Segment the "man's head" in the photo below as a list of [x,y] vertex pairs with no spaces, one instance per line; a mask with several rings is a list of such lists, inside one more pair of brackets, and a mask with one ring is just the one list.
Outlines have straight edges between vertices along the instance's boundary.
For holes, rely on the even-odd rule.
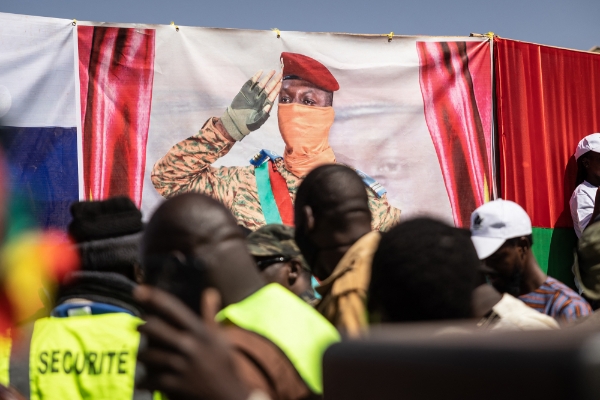
[[471,296],[476,286],[479,261],[470,239],[468,232],[429,218],[417,218],[399,224],[383,235],[373,260],[371,280],[368,295],[368,308],[372,321],[385,322],[401,322],[471,318],[472,314]]
[[118,273],[136,282],[141,281],[143,273],[140,267],[139,252],[139,244],[143,227],[141,212],[128,197],[114,197],[103,201],[84,201],[72,203],[70,210],[73,218],[68,227],[69,236],[76,242],[81,258],[83,271],[111,272]]
[[307,292],[312,292],[310,269],[304,259],[294,240],[294,228],[279,224],[268,224],[251,233],[247,238],[249,251],[256,261],[262,276],[267,282],[280,284],[299,296],[303,295]]
[[214,287],[220,294],[224,306],[241,300],[261,287],[263,282],[246,247],[244,235],[237,225],[236,220],[222,204],[207,196],[196,193],[188,193],[166,200],[154,213],[145,230],[142,242],[142,260],[146,270],[146,283],[160,287],[178,296],[196,312],[200,312],[200,298],[202,290],[207,287]]
[[320,166],[309,173],[299,187],[294,205],[296,230],[295,238],[299,248],[316,276],[322,280],[327,278],[331,273],[339,260],[339,254],[344,252],[352,246],[358,239],[371,230],[371,214],[368,204],[368,198],[363,182],[353,169],[337,164]]
[[502,293],[508,293],[514,296],[519,296],[523,275],[533,255],[531,251],[532,242],[532,231],[531,220],[523,208],[511,201],[499,199],[482,205],[473,212],[471,218],[471,226],[472,240],[479,258],[483,261],[490,271],[488,278],[494,287]]
[[578,144],[575,153],[575,157],[577,161],[578,169],[578,174],[581,178],[589,181],[591,180],[593,184],[600,182],[600,133],[594,133],[584,137]]
[[287,169],[298,177],[302,177],[318,166],[335,162],[335,155],[329,144],[329,133],[335,118],[335,114],[332,106],[333,92],[339,89],[339,84],[327,68],[319,62],[309,57],[299,54],[283,52],[281,56],[283,80],[279,96],[278,113],[277,111],[279,130],[286,145],[284,156],[284,162]]
[[339,90],[339,84],[328,69],[321,63],[309,57],[295,53],[283,52],[281,55],[281,60],[283,67],[283,82],[279,97],[279,104],[292,104],[292,103],[318,107],[328,107],[332,106],[333,96],[333,92]]

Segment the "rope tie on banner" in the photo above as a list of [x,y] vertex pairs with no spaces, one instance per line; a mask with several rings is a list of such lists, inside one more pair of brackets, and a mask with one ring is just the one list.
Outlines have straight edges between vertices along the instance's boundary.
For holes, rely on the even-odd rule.
[[386,35],[388,38],[388,42],[391,42],[392,41],[394,36],[394,32],[393,31]]
[[75,19],[72,20],[72,25],[75,26],[76,26],[77,22],[77,20]]
[[175,27],[175,29],[178,33],[179,30],[179,27],[176,25],[175,25],[174,21],[171,21],[170,25]]
[[277,36],[278,40],[281,36],[281,33],[279,29],[277,28],[272,28],[271,30],[275,32]]
[[493,40],[496,35],[495,36],[494,32],[490,31],[486,33],[483,35],[487,37],[491,40]]

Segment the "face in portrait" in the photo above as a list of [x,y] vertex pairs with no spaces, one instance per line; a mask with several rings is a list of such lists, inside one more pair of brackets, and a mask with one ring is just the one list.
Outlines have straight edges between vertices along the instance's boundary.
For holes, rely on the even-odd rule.
[[402,210],[402,218],[413,217],[419,215],[428,215],[440,218],[452,224],[452,212],[434,146],[424,121],[416,114],[399,106],[370,104],[365,106],[350,107],[336,110],[336,119],[331,130],[330,143],[336,155],[337,161],[359,169],[371,176],[386,188],[388,199],[392,205]]

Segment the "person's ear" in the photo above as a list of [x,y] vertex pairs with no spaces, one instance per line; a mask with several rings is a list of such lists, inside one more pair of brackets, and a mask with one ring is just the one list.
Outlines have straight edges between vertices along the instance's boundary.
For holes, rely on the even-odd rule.
[[287,279],[290,286],[293,286],[296,282],[300,276],[301,270],[302,268],[300,263],[298,260],[292,259],[292,260],[288,262],[288,266],[289,270]]
[[200,307],[202,319],[204,323],[208,326],[212,328],[217,328],[218,324],[215,319],[216,315],[222,308],[222,303],[221,296],[217,289],[209,287],[203,290],[200,301]]
[[302,210],[303,212],[306,223],[306,229],[307,233],[313,230],[314,228],[315,222],[312,208],[311,207],[307,205],[308,206],[304,206]]
[[135,263],[133,267],[133,269],[134,281],[139,284],[142,284],[144,281],[144,273],[142,269],[138,263]]
[[528,251],[531,247],[530,240],[526,237],[520,237],[518,240],[517,245],[520,254],[520,258],[524,259],[527,257]]
[[582,164],[586,169],[589,168],[590,162],[590,161],[587,157],[582,159]]
[[519,239],[519,244],[523,249],[527,251],[528,250],[531,248],[531,244],[529,238],[528,238],[524,236]]

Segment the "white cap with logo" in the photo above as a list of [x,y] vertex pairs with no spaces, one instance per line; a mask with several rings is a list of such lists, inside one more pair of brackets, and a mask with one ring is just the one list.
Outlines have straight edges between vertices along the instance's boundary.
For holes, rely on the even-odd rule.
[[523,208],[516,203],[508,200],[498,199],[484,204],[475,210],[471,216],[471,237],[478,256],[482,260],[489,257],[494,253],[503,245],[506,240],[518,237],[532,235],[532,227],[530,218]]
[[589,135],[588,135],[581,140],[578,144],[575,153],[575,157],[577,161],[583,154],[592,151],[600,153],[600,133],[594,133]]

